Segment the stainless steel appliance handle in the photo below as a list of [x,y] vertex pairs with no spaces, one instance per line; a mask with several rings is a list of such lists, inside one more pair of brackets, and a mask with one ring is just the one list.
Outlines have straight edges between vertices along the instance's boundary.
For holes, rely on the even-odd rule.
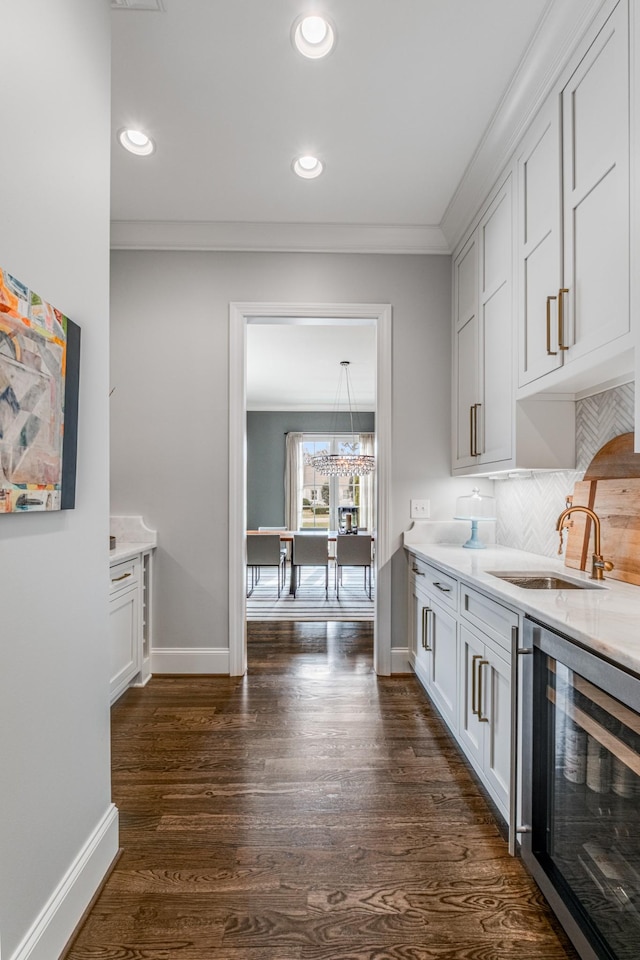
[[519,680],[518,657],[533,653],[533,648],[519,648],[519,627],[514,625],[511,629],[511,702],[510,735],[510,775],[509,808],[508,847],[510,856],[516,856],[516,838],[518,833],[525,832],[526,828],[517,828],[519,767],[518,763],[519,707]]

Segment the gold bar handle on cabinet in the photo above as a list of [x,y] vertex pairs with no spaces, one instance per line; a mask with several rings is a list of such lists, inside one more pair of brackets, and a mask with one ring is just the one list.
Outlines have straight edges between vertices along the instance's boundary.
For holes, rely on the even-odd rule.
[[558,347],[560,351],[568,350],[569,346],[564,344],[564,308],[563,310],[564,302],[563,295],[569,293],[568,288],[560,288],[558,295]]
[[427,606],[422,607],[422,647],[427,651],[431,651],[431,647],[429,643],[428,632],[428,616],[430,612],[430,608]]
[[424,608],[425,612],[425,651],[432,651],[432,647],[430,634],[429,627],[429,615],[433,612],[430,607]]
[[482,667],[489,664],[488,659],[481,658],[478,663],[478,709],[477,714],[479,722],[489,723],[489,718],[482,715]]
[[111,577],[111,582],[114,583],[121,581],[132,576],[132,572],[128,572],[118,577],[112,578]]
[[475,422],[475,428],[474,432],[475,440],[475,451],[474,456],[479,457],[482,452],[478,446],[478,411],[482,405],[481,403],[474,403],[473,408],[473,414]]
[[472,688],[471,701],[472,713],[477,716],[479,715],[479,709],[476,705],[477,690],[476,673],[476,661],[482,660],[482,655],[476,655],[478,654],[472,656]]
[[553,356],[557,355],[557,351],[551,351],[551,301],[558,298],[555,296],[551,295],[546,297],[546,345],[547,355]]
[[434,631],[433,627],[435,618],[435,611],[431,608],[427,608],[427,644],[426,649],[429,651],[433,651],[434,637]]
[[471,405],[470,408],[470,456],[473,457],[475,456],[474,443],[474,413],[475,405]]

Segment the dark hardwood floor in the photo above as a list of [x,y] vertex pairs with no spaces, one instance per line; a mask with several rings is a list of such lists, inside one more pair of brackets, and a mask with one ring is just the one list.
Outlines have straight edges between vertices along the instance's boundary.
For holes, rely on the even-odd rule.
[[157,677],[143,690],[129,690],[113,708],[113,798],[120,811],[123,853],[67,955],[68,960],[527,960],[565,960],[576,957],[519,860],[511,859],[490,810],[453,743],[413,677],[377,678],[372,671],[372,624],[361,623],[249,623],[249,674],[242,679],[215,677]]

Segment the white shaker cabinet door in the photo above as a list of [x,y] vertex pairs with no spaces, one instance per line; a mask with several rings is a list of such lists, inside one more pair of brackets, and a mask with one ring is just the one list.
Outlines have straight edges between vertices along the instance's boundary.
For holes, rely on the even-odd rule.
[[480,379],[482,387],[481,406],[476,416],[478,436],[477,446],[482,464],[494,464],[510,460],[513,454],[513,365],[512,346],[513,342],[512,262],[512,224],[511,179],[508,179],[495,198],[479,225],[480,261],[481,268],[479,297],[480,305]]
[[626,0],[621,0],[580,63],[563,91],[564,251],[564,329],[565,364],[609,343],[629,330],[629,64]]
[[111,652],[111,666],[110,693],[112,702],[120,695],[140,669],[140,615],[139,592],[137,588],[124,592],[109,601],[109,621]]
[[478,662],[484,658],[484,644],[465,627],[460,625],[460,645],[459,738],[467,754],[479,769],[482,769],[484,754],[484,735],[483,726],[479,718],[478,707]]
[[484,660],[479,665],[482,697],[481,712],[485,729],[484,760],[483,769],[490,789],[503,812],[508,818],[511,757],[510,751],[511,739],[511,680],[510,665],[487,647]]
[[478,251],[477,236],[475,232],[454,262],[454,306],[453,383],[454,387],[453,458],[453,468],[467,467],[476,463],[479,453],[477,432],[478,406],[480,402],[478,312]]
[[431,659],[430,693],[453,731],[457,731],[458,671],[457,622],[454,616],[432,601],[426,615],[426,637]]
[[469,758],[480,774],[494,800],[507,820],[509,815],[511,720],[511,687],[510,666],[497,652],[494,645],[487,639],[483,640],[472,631],[460,625],[460,653],[461,659],[460,682],[460,719],[459,738]]
[[543,376],[562,365],[563,359],[558,343],[558,293],[562,286],[562,272],[560,99],[553,95],[527,135],[517,159],[518,199],[518,290],[519,338],[518,347],[519,385],[522,386]]

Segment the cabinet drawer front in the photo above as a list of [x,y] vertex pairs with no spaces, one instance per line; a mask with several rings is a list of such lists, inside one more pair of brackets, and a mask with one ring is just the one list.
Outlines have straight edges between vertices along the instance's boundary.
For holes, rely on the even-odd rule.
[[140,568],[139,559],[136,557],[129,560],[114,564],[110,568],[110,593],[111,595],[121,590],[126,589],[138,584],[139,580],[139,570]]
[[412,580],[416,588],[426,593],[452,609],[457,610],[458,592],[458,581],[422,560],[412,556],[411,561]]
[[518,626],[518,614],[499,603],[463,585],[461,596],[461,616],[484,632],[503,648],[510,652],[511,636],[512,628]]

